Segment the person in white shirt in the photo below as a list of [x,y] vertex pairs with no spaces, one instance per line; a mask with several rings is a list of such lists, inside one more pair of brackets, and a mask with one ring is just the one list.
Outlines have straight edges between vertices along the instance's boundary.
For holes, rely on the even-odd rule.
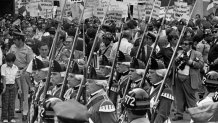
[[173,76],[176,80],[173,80],[173,89],[175,100],[176,108],[176,112],[173,118],[172,119],[173,121],[182,120],[183,118],[183,113],[185,110],[186,105],[189,108],[194,107],[196,106],[196,102],[197,100],[195,94],[199,88],[202,83],[201,77],[200,75],[200,71],[203,67],[203,58],[201,53],[192,49],[193,42],[192,38],[190,38],[184,37],[183,41],[181,46],[183,50],[180,50],[176,53],[178,54],[175,60],[175,65],[173,68]]
[[1,68],[2,80],[3,84],[2,101],[2,106],[3,104],[2,111],[2,117],[3,123],[5,123],[9,121],[12,123],[16,122],[14,118],[15,103],[16,93],[16,86],[15,82],[17,82],[18,88],[19,86],[18,93],[22,93],[21,88],[19,76],[19,70],[17,66],[15,64],[14,66],[15,59],[16,61],[16,56],[12,53],[8,53],[6,57],[6,64],[3,64]]
[[[125,54],[131,55],[130,54],[132,47],[133,49],[133,44],[129,42],[131,38],[131,34],[130,31],[127,30],[123,32],[123,37],[122,37],[120,45],[119,50]],[[111,51],[110,55],[110,59],[114,59],[116,54],[116,50],[118,45],[118,42],[117,42],[115,43],[114,43],[112,48]]]
[[[48,55],[49,51],[49,47],[48,44],[41,42],[40,41],[39,48],[38,47],[40,55],[39,56],[35,56],[36,58],[42,61],[48,62],[49,60]],[[32,91],[36,90],[35,89],[34,85],[31,83],[30,75],[31,75],[33,70],[32,69],[33,60],[31,60],[26,70],[26,74],[29,74],[26,76],[29,76],[27,79],[28,84],[31,90]]]

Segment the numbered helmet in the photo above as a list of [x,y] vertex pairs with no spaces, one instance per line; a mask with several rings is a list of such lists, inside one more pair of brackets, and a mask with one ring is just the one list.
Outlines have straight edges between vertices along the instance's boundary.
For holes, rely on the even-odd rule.
[[125,108],[129,109],[130,110],[145,110],[150,108],[150,103],[149,94],[144,90],[140,88],[136,88],[132,90],[125,96],[124,103],[123,103]]

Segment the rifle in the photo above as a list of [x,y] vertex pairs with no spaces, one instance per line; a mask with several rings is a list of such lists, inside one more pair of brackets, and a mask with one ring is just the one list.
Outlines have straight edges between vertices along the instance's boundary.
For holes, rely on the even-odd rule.
[[[83,67],[86,67],[86,70],[88,68],[91,62],[91,61],[93,54],[95,48],[98,40],[97,41],[97,37],[102,26],[107,15],[109,8],[111,0],[110,0],[109,4],[107,8],[107,10],[101,24],[98,28],[96,34],[92,47],[91,51],[88,58],[86,65]],[[77,102],[79,100],[83,91],[83,89],[85,85],[86,81],[84,80],[87,78],[83,77],[83,79],[80,85],[76,98]]]
[[[51,71],[52,63],[55,55],[55,51],[54,47],[55,48],[58,37],[59,32],[61,28],[61,23],[63,20],[64,9],[66,4],[66,1],[68,0],[65,0],[64,3],[64,5],[62,9],[61,16],[61,20],[58,25],[58,26],[53,42],[53,47],[50,54],[52,55],[50,55],[49,64],[49,68],[47,77],[46,81],[42,95],[42,104],[41,102],[40,107],[43,107],[43,102],[45,102],[45,100],[46,96],[50,81]],[[39,122],[40,122],[42,121],[42,117],[41,117]]]
[[[68,75],[71,63],[72,59],[73,61],[74,52],[76,45],[79,33],[79,30],[80,26],[77,26],[76,32],[73,43],[71,50],[71,51],[68,63],[67,65],[66,74],[64,78],[60,94],[59,96],[61,100],[62,99],[63,101],[63,97],[66,90],[67,80]],[[84,13],[85,7],[86,7],[84,4],[84,8],[80,16],[79,23],[80,24],[82,20]],[[86,5],[86,2],[85,3]]]
[[160,94],[161,94],[165,83],[168,75],[173,63],[174,63],[175,57],[178,50],[179,46],[180,43],[186,28],[188,26],[188,22],[189,22],[193,13],[193,11],[196,5],[197,1],[198,0],[196,0],[194,5],[190,14],[190,18],[188,20],[186,25],[184,26],[183,27],[179,38],[176,46],[172,56],[168,67],[162,83],[161,84],[161,85],[155,100],[155,104],[154,102],[155,105],[153,109],[156,110],[157,105],[159,100]]
[[118,43],[116,51],[115,57],[113,61],[112,67],[110,75],[109,82],[108,96],[110,97],[112,84],[113,84],[113,77],[116,64],[116,60],[118,55],[117,56],[121,42],[122,37],[123,33],[123,23],[121,26],[121,33]]
[[[148,71],[149,65],[149,63],[155,50],[156,50],[156,46],[157,46],[160,34],[162,30],[162,25],[163,27],[166,16],[167,11],[168,12],[171,1],[171,0],[168,2],[168,4],[167,9],[163,19],[161,23],[161,25],[158,31],[158,34],[156,38],[154,43],[154,47],[152,49],[150,55],[149,53],[149,57],[145,68],[145,72],[140,83],[140,87],[143,88],[144,87],[145,79],[146,81],[146,76]],[[143,42],[141,40],[140,46]]]

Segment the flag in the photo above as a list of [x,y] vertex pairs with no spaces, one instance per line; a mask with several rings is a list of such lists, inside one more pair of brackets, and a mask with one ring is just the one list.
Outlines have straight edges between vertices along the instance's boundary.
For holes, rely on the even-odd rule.
[[197,0],[196,3],[196,5],[193,11],[192,16],[193,17],[195,17],[198,13],[202,18],[203,16],[203,0]]
[[208,5],[207,10],[208,11],[214,7],[214,3],[212,2]]
[[26,8],[27,7],[23,6],[22,7],[18,9],[19,14],[23,14],[26,10]]
[[41,5],[39,3],[38,5],[38,10],[41,11],[42,11]]

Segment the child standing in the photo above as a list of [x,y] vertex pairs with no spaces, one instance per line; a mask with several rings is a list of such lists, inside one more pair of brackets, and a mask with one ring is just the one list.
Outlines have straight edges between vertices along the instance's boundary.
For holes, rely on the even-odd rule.
[[7,123],[8,121],[8,120],[12,123],[16,122],[14,118],[15,103],[16,93],[16,86],[15,82],[17,82],[18,88],[19,86],[18,93],[21,93],[21,89],[20,82],[18,78],[19,78],[19,70],[17,66],[13,64],[16,58],[15,54],[9,53],[6,55],[6,63],[2,65],[1,70],[3,86],[2,99],[2,117],[3,123]]

